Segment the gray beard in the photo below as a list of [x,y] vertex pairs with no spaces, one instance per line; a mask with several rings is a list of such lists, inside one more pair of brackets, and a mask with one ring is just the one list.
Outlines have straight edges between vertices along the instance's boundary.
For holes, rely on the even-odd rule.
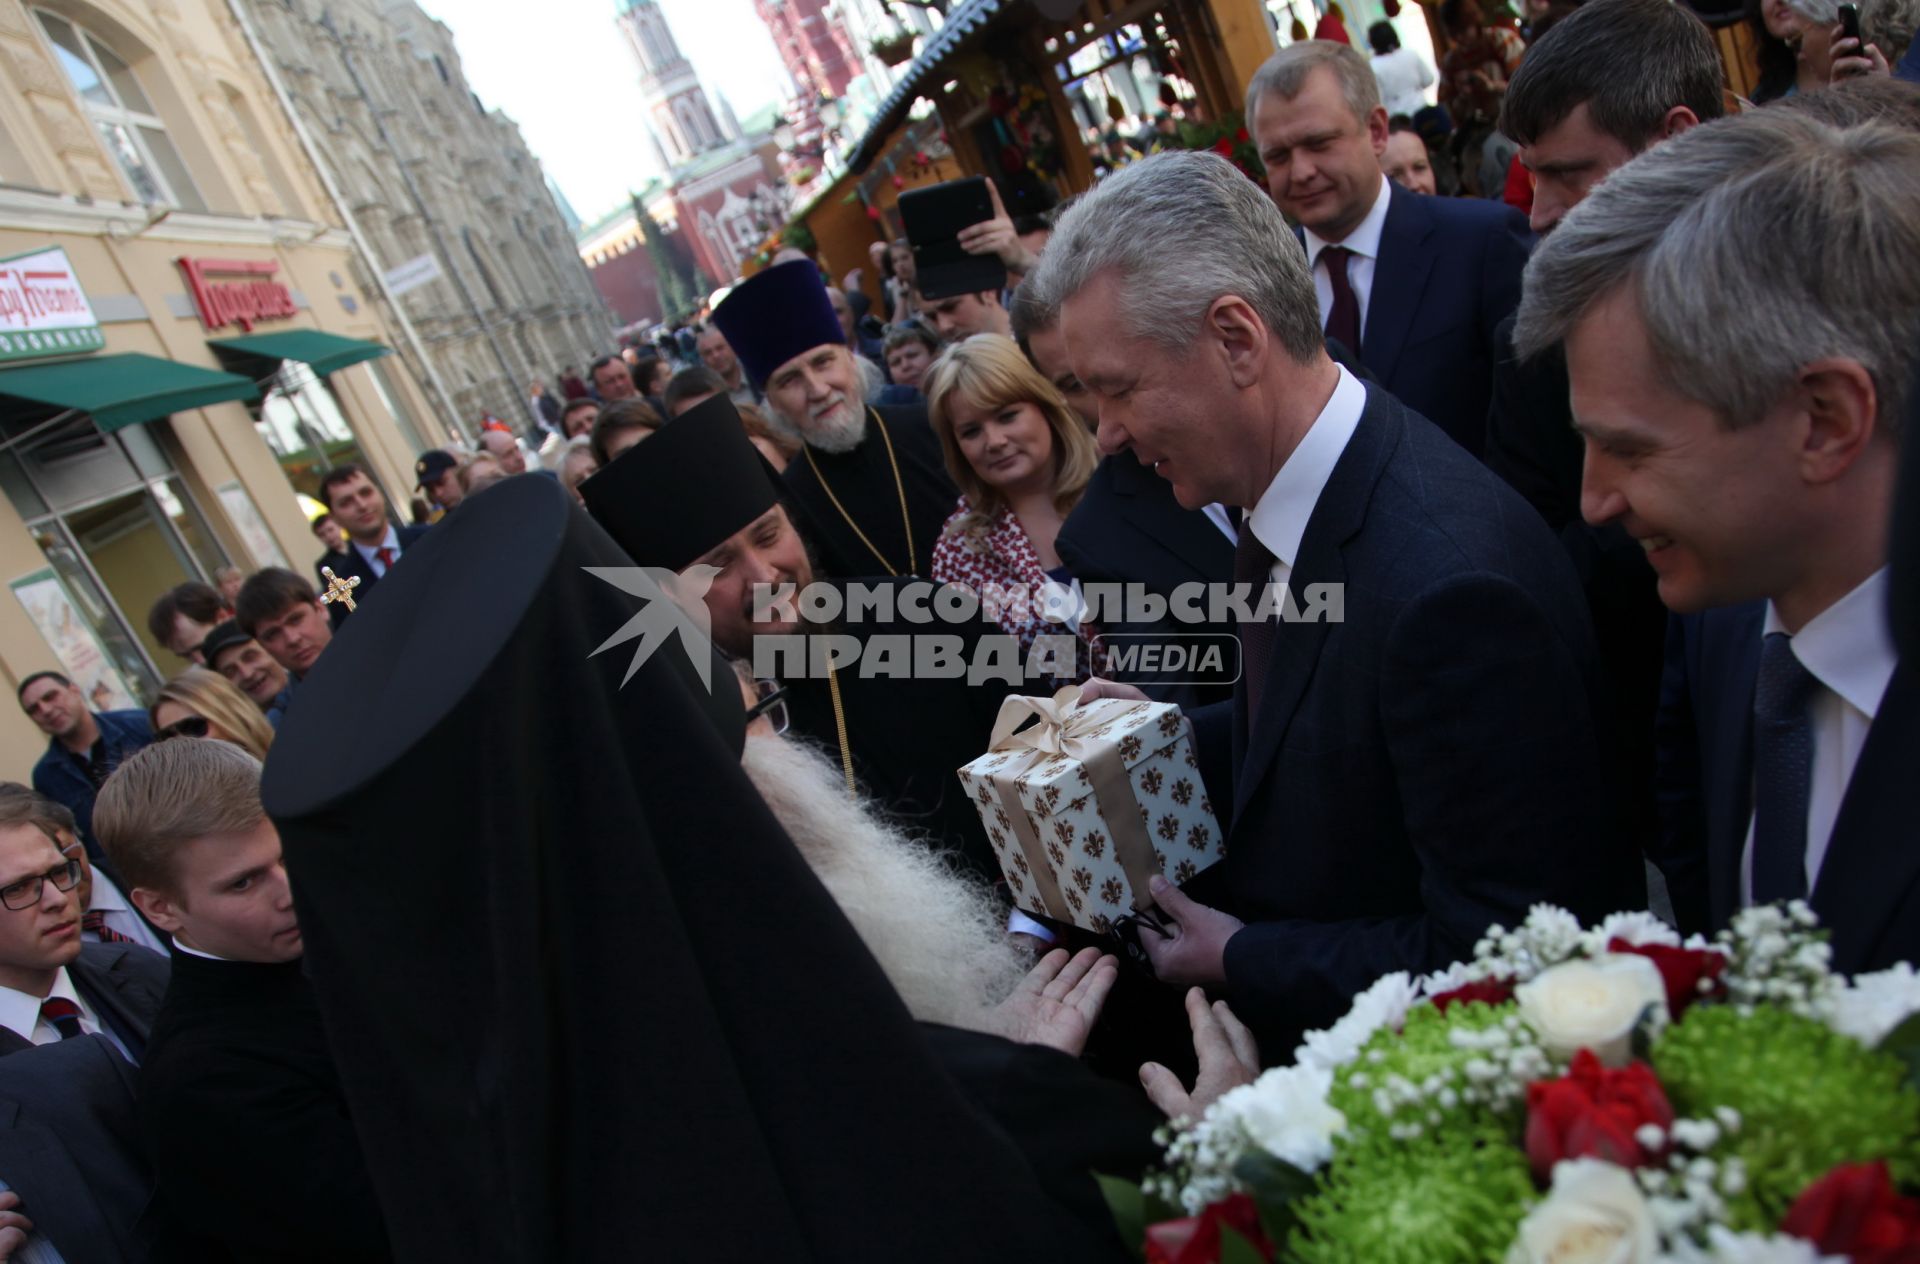
[[741,764],[801,853],[841,909],[916,1019],[984,1031],[997,1030],[987,1011],[1005,997],[1027,972],[1028,963],[1005,932],[1005,917],[989,888],[957,871],[951,858],[890,824],[871,803],[849,801],[839,764],[804,742],[766,736],[748,736]]
[[864,402],[849,398],[838,410],[821,418],[798,421],[776,408],[769,406],[767,413],[771,425],[791,440],[829,454],[844,454],[857,448],[865,439],[867,428],[867,412]]

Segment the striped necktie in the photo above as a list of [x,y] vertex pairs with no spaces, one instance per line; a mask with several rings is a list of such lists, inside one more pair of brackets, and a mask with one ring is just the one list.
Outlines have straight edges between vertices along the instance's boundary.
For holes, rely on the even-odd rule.
[[81,924],[83,934],[90,933],[96,936],[99,943],[138,943],[135,939],[113,929],[107,925],[105,911],[95,910],[84,913]]
[[75,1001],[60,997],[49,997],[41,1006],[41,1017],[55,1027],[63,1040],[75,1038],[84,1034],[81,1025],[81,1009]]

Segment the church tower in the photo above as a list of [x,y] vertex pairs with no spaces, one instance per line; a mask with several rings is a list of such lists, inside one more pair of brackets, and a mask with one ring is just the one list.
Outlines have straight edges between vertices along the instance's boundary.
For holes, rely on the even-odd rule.
[[727,139],[691,64],[684,57],[656,0],[622,0],[617,20],[641,66],[640,83],[648,131],[670,169],[685,164],[701,153],[722,146]]

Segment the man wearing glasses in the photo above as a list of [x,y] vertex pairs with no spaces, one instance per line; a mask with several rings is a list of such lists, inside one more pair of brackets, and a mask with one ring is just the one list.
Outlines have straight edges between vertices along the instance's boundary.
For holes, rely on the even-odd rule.
[[0,824],[0,1055],[85,1035],[102,1034],[133,1062],[140,1060],[170,974],[165,959],[127,943],[82,943],[82,909],[77,890],[82,874],[81,862],[63,856],[52,838],[35,824]]

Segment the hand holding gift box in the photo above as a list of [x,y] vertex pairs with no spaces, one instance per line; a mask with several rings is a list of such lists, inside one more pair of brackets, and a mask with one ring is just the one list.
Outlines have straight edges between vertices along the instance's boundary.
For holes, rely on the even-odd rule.
[[1003,702],[988,753],[957,770],[960,781],[980,812],[1018,908],[1104,934],[1126,915],[1153,906],[1149,883],[1156,874],[1183,883],[1222,856],[1225,842],[1200,779],[1188,722],[1176,706],[1123,699],[1082,700],[1079,687],[1067,687],[1049,699],[1013,695]]

